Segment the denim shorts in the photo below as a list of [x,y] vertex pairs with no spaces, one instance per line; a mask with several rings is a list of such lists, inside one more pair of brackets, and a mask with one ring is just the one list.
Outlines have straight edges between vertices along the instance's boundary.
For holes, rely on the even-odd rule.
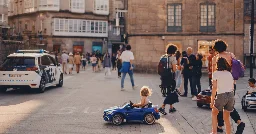
[[223,109],[227,111],[232,112],[234,108],[235,100],[234,96],[234,92],[225,92],[227,93],[217,94],[217,95],[215,99],[214,105],[219,111],[223,111]]
[[92,63],[92,65],[94,68],[97,64],[96,63]]

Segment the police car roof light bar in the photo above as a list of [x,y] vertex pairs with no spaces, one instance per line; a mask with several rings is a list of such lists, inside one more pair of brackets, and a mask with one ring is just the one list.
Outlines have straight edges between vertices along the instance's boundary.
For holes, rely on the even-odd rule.
[[17,50],[17,53],[48,53],[48,51],[41,49],[39,50]]

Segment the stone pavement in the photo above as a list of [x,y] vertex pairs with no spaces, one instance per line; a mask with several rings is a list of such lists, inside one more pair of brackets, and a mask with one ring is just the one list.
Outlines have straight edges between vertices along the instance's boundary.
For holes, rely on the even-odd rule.
[[[211,110],[207,108],[198,108],[195,101],[192,101],[190,97],[184,98],[180,98],[180,102],[174,105],[178,111],[174,113],[163,116],[153,125],[148,125],[137,123],[130,123],[119,126],[115,126],[109,123],[104,122],[102,118],[103,110],[109,107],[122,104],[130,100],[134,102],[139,102],[140,98],[139,93],[139,88],[144,85],[147,85],[153,88],[153,94],[149,99],[156,105],[161,105],[164,98],[162,96],[158,87],[160,80],[158,75],[146,74],[135,74],[135,83],[140,87],[133,91],[128,76],[125,81],[125,85],[126,91],[120,91],[120,79],[117,78],[117,72],[113,72],[111,77],[105,78],[103,72],[92,73],[91,68],[87,68],[87,71],[83,71],[79,74],[69,75],[65,75],[63,88],[51,88],[43,94],[37,94],[15,91],[10,91],[5,94],[0,94],[0,133],[17,134],[49,134],[47,133],[66,134],[146,134],[206,134],[211,132]],[[255,111],[251,111],[246,113],[241,110],[240,100],[242,95],[246,92],[247,78],[244,78],[238,81],[236,101],[236,107],[242,119],[246,124],[246,128],[244,134],[255,134],[256,123],[255,116]],[[208,82],[207,77],[202,77],[202,88],[207,88]],[[234,130],[236,130],[236,126],[233,122]]]

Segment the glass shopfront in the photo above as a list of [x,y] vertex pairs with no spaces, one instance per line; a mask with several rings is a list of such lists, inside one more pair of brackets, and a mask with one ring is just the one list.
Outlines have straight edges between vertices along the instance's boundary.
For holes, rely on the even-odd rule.
[[82,41],[74,41],[73,44],[73,52],[74,54],[78,52],[81,54],[83,54],[84,44],[84,42]]
[[198,53],[199,53],[203,55],[202,63],[203,61],[203,67],[208,67],[208,61],[207,57],[210,55],[209,51],[213,44],[212,45],[212,41],[203,40],[199,40],[198,43]]

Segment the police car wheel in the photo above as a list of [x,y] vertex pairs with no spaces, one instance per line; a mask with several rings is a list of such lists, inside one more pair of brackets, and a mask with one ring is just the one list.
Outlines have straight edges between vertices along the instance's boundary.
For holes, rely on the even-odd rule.
[[45,88],[46,84],[46,81],[44,77],[42,77],[40,83],[38,90],[39,93],[43,93],[44,92],[46,87]]
[[59,84],[57,84],[57,87],[62,87],[63,85],[63,74],[60,75]]

